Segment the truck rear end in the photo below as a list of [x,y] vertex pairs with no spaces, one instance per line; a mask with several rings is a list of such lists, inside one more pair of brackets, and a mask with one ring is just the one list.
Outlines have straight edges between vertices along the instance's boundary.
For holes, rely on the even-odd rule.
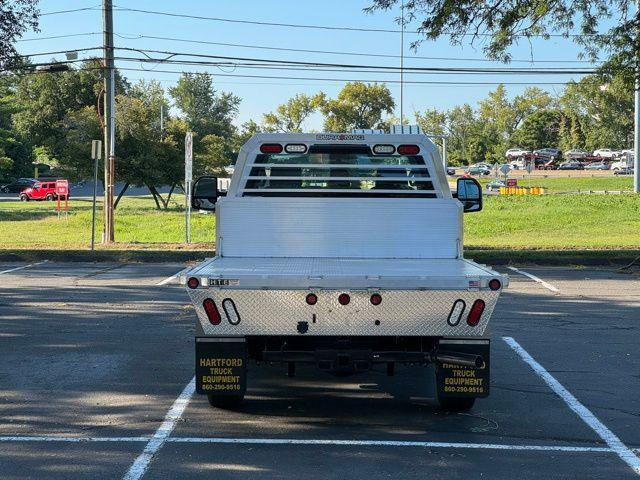
[[282,363],[290,376],[295,374],[296,365],[304,362],[334,375],[348,375],[383,367],[391,376],[398,364],[435,364],[437,400],[446,408],[469,409],[475,398],[489,395],[489,320],[506,279],[496,272],[463,258],[462,213],[481,209],[481,189],[473,179],[463,179],[458,188],[458,199],[452,196],[436,146],[424,135],[346,134],[257,134],[241,149],[226,197],[203,187],[216,185],[218,181],[203,179],[202,188],[194,187],[194,207],[216,209],[216,256],[186,273],[187,289],[196,310],[196,364],[197,392],[207,395],[212,406],[231,406],[241,401],[247,387],[247,364]]

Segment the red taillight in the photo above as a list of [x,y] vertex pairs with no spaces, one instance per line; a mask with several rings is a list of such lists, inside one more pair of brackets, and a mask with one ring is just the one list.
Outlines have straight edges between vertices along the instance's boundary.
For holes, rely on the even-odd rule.
[[219,311],[214,301],[210,298],[206,298],[203,302],[203,307],[211,324],[216,325],[220,324],[221,318]]
[[341,305],[348,305],[350,302],[350,297],[348,294],[344,293],[339,295],[338,300]]
[[418,145],[401,145],[397,148],[397,152],[402,155],[415,155],[419,153],[420,149]]
[[263,153],[280,153],[284,150],[283,149],[282,145],[278,144],[262,144],[260,147],[260,151]]
[[199,285],[199,280],[195,277],[190,277],[187,282],[187,286],[192,289],[196,289]]
[[477,299],[473,304],[469,313],[467,320],[468,325],[472,326],[476,326],[479,322],[485,307],[485,303],[482,299]]
[[382,301],[382,298],[380,294],[372,294],[370,298],[370,302],[375,306],[380,305]]
[[501,282],[497,279],[493,279],[489,281],[488,285],[491,290],[499,290],[501,287]]
[[306,303],[310,305],[315,305],[317,302],[318,298],[316,294],[310,293],[306,296]]

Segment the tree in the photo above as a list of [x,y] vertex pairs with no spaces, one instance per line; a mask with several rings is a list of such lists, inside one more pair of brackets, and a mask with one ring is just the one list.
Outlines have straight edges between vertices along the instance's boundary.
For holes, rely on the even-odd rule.
[[379,128],[383,121],[382,114],[392,114],[395,106],[391,93],[386,85],[374,83],[350,82],[345,85],[336,98],[327,100],[323,93],[319,99],[320,109],[325,117],[325,130],[332,132],[347,132],[357,128]]
[[599,83],[597,76],[586,76],[578,82],[568,84],[560,98],[560,107],[564,115],[575,119],[572,129],[575,140],[584,142],[572,146],[593,150],[606,146],[612,148],[629,148],[633,141],[633,92],[628,89],[625,79],[618,77],[613,78],[607,83]]
[[322,94],[318,94],[314,96],[310,96],[303,94],[297,94],[285,103],[278,106],[275,112],[268,113],[263,116],[263,122],[266,131],[273,131],[297,133],[302,132],[301,128],[303,123],[309,116],[315,112],[324,98]]
[[[501,0],[410,0],[404,2],[404,12],[409,20],[416,19],[419,23],[418,31],[426,40],[433,40],[444,35],[449,36],[452,44],[460,44],[469,37],[472,44],[482,38],[484,54],[490,58],[507,62],[511,60],[510,47],[521,40],[536,37],[548,38],[552,34],[570,37],[582,47],[585,54],[595,61],[602,50],[609,54],[609,61],[604,64],[603,72],[617,72],[623,74],[628,85],[640,55],[640,45],[634,33],[640,25],[640,18],[633,14],[633,2],[626,0],[591,0],[587,1],[565,0],[516,0],[508,2]],[[365,11],[387,10],[398,4],[400,0],[371,0],[371,4]]]
[[521,125],[513,136],[513,140],[522,147],[527,149],[534,150],[556,145],[558,144],[561,113],[556,110],[537,110],[525,118]]
[[38,18],[39,12],[37,9],[38,0],[14,0],[0,2],[0,68],[6,68],[15,65],[17,53],[14,44],[16,40],[29,30],[33,30],[38,31]]
[[225,92],[218,93],[213,87],[213,79],[209,73],[183,73],[175,86],[169,89],[169,93],[174,100],[176,105],[181,110],[190,129],[197,134],[197,138],[203,138],[207,135],[212,134],[228,138],[233,134],[234,128],[231,122],[237,114],[239,105],[241,100],[233,94]]

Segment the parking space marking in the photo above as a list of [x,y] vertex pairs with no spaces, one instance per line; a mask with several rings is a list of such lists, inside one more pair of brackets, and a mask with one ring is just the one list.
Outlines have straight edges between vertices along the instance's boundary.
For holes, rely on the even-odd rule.
[[272,445],[319,445],[342,446],[369,446],[392,447],[415,447],[438,448],[477,449],[504,450],[543,451],[578,452],[596,452],[611,453],[613,449],[605,447],[593,447],[546,445],[523,445],[479,443],[449,442],[415,441],[356,440],[303,439],[255,438],[220,438],[198,437],[172,437],[166,440],[172,443],[201,443],[224,444],[249,444]]
[[567,405],[576,414],[626,463],[627,463],[636,474],[640,475],[640,458],[629,448],[610,430],[586,407],[561,384],[516,341],[511,337],[502,337],[504,341],[508,344],[521,359],[531,367],[534,371]]
[[[264,438],[231,438],[199,437],[166,437],[165,443],[217,444],[274,445],[317,445],[340,446],[403,447],[470,449],[533,451],[548,451],[578,453],[614,453],[612,449],[608,447],[571,446],[555,445],[526,445],[453,442],[377,440],[298,439]],[[0,442],[52,442],[73,443],[110,442],[149,442],[154,437],[66,437],[53,436],[0,436]]]
[[165,417],[163,422],[149,441],[140,455],[136,459],[122,479],[125,480],[138,480],[143,476],[154,456],[161,448],[173,430],[176,423],[182,415],[195,391],[195,377],[193,377],[175,401]]
[[53,436],[0,436],[0,442],[64,442],[73,443],[96,442],[148,442],[152,437],[66,437],[51,435]]
[[529,278],[540,284],[551,291],[555,293],[559,292],[558,288],[546,282],[538,277],[527,272],[521,270],[517,268],[509,266],[508,268],[513,271]]
[[2,271],[0,271],[0,275],[24,269],[42,264],[47,262],[47,259],[43,261],[34,263],[22,266],[9,269]]
[[180,277],[178,276],[189,268],[187,267],[178,272],[173,275],[172,275],[157,283],[156,282],[156,286],[162,286],[170,282],[174,279]]

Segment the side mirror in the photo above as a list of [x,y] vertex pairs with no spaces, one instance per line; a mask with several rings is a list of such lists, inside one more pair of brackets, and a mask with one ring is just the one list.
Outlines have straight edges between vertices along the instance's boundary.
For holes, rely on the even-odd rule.
[[482,190],[478,181],[473,178],[459,178],[457,181],[457,191],[456,196],[463,205],[464,212],[476,212],[482,210]]
[[204,176],[198,178],[192,186],[191,205],[193,209],[209,211],[215,211],[216,203],[218,197],[222,196],[221,192],[218,191],[218,181],[217,177],[209,176]]

